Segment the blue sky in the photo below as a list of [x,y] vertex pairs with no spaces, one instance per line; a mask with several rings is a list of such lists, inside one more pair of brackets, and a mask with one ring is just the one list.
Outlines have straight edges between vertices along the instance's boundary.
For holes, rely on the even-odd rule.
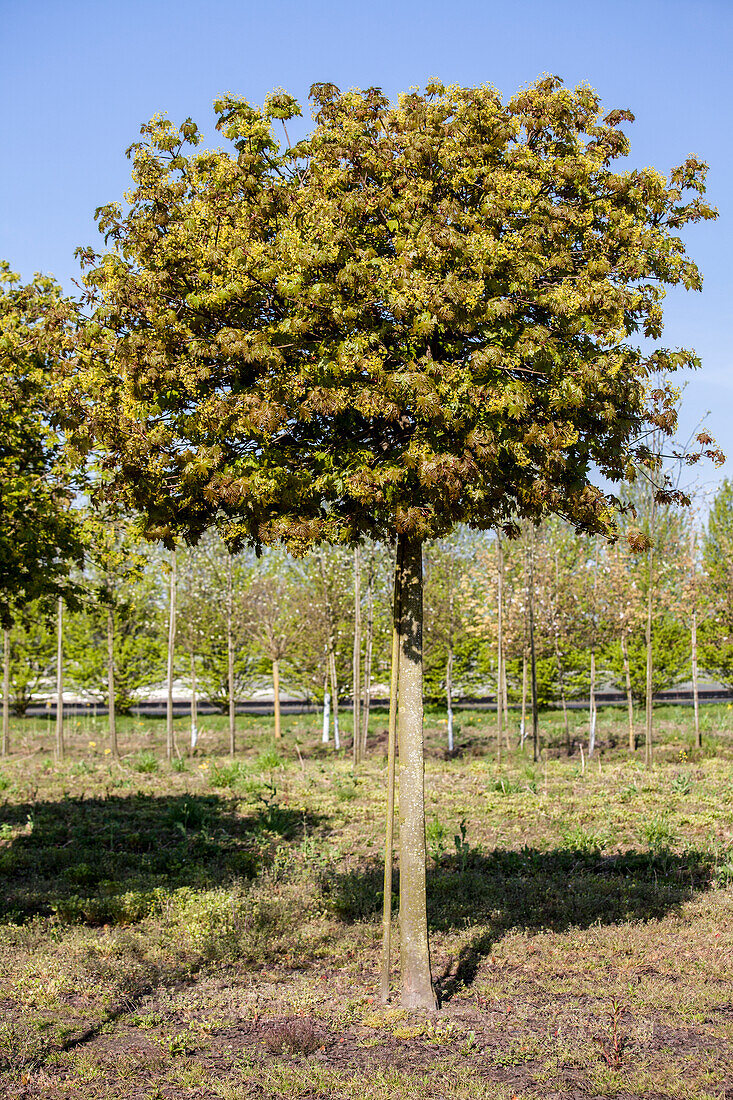
[[[710,409],[706,423],[730,457],[723,472],[733,476],[733,375],[730,346],[733,239],[731,102],[732,98],[733,0],[516,0],[512,3],[491,0],[334,2],[221,0],[126,0],[0,0],[0,141],[4,162],[0,178],[0,255],[26,278],[36,270],[51,272],[70,290],[77,271],[73,248],[98,241],[92,213],[99,204],[121,198],[130,178],[124,149],[137,138],[140,123],[161,111],[177,121],[191,115],[216,145],[211,104],[216,95],[229,90],[259,103],[270,89],[281,86],[304,100],[312,82],[330,80],[342,87],[380,85],[392,96],[435,75],[444,81],[467,84],[489,82],[507,95],[546,72],[558,73],[570,84],[585,81],[596,87],[607,107],[630,107],[638,119],[630,130],[633,165],[653,165],[664,171],[693,151],[710,163],[709,198],[720,211],[719,221],[690,228],[687,245],[706,277],[702,295],[673,291],[667,297],[665,343],[693,347],[703,359],[703,370],[691,376],[683,398],[682,432],[688,431]],[[702,481],[716,481],[721,475],[708,467],[694,475]]]

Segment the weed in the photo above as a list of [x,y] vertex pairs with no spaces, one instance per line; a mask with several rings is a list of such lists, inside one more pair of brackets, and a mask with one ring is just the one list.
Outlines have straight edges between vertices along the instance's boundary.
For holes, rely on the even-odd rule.
[[615,1070],[620,1069],[623,1061],[623,1053],[626,1042],[625,1038],[621,1035],[620,1028],[621,1021],[628,1010],[618,1002],[614,1000],[608,1014],[610,1030],[610,1035],[606,1037],[595,1037],[595,1042],[599,1045],[602,1058],[610,1069]]
[[672,846],[676,838],[674,833],[666,817],[662,815],[655,815],[642,825],[642,835],[646,842],[653,851],[665,850]]
[[48,1039],[39,1034],[38,1028],[24,1022],[5,1017],[0,1023],[0,1068],[18,1069],[37,1065],[41,1063],[48,1049]]
[[148,750],[142,750],[132,762],[132,766],[137,772],[150,774],[158,772],[159,768],[159,762],[155,754]]
[[275,749],[269,749],[258,755],[254,766],[261,771],[272,771],[282,766],[284,762],[282,758]]
[[308,1019],[296,1018],[276,1022],[267,1027],[260,1040],[262,1046],[272,1054],[311,1054],[324,1045],[325,1034]]
[[678,773],[673,778],[671,784],[671,789],[673,793],[686,796],[692,791],[692,781],[689,775],[682,773]]
[[587,855],[600,853],[608,843],[608,836],[600,830],[589,830],[580,824],[565,824],[560,826],[560,833],[563,845],[567,849]]
[[431,854],[436,864],[440,863],[446,851],[447,843],[448,830],[445,824],[441,822],[436,815],[427,826],[426,831],[426,837],[428,846]]
[[239,762],[232,762],[224,763],[214,762],[211,766],[209,777],[210,782],[213,787],[222,788],[232,788],[246,778],[247,770],[245,766]]

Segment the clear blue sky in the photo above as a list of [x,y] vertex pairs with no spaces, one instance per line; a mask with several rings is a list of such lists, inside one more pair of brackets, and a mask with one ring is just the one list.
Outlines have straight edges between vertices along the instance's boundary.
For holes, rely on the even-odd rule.
[[[381,85],[390,96],[433,77],[464,84],[490,82],[507,95],[544,72],[559,73],[568,83],[589,82],[600,92],[606,107],[630,107],[638,119],[631,129],[632,163],[667,169],[693,151],[710,163],[709,198],[720,210],[720,220],[690,229],[687,245],[706,276],[702,296],[673,291],[667,298],[666,344],[692,346],[703,357],[703,370],[690,378],[683,401],[683,429],[688,429],[709,409],[708,425],[730,457],[724,471],[733,477],[733,379],[730,329],[733,282],[732,196],[733,0],[441,0],[371,0],[367,3],[302,0],[126,0],[0,0],[0,141],[4,162],[0,180],[0,255],[26,278],[36,270],[54,273],[70,291],[77,269],[73,254],[76,245],[98,242],[92,214],[97,205],[121,198],[130,178],[124,150],[137,136],[140,123],[162,111],[178,122],[190,114],[216,144],[211,104],[217,94],[230,90],[259,103],[270,89],[281,85],[303,100],[312,82],[330,80],[342,87]],[[718,480],[711,468],[698,472],[702,480]]]

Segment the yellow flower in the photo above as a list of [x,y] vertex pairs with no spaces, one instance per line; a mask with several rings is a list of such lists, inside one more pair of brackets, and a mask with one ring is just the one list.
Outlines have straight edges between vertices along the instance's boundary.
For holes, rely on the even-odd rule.
[[111,754],[111,750],[112,749],[108,748],[104,750],[105,752],[105,754]]
[[90,748],[95,748],[96,746],[96,742],[94,741],[89,741],[88,745],[89,745]]

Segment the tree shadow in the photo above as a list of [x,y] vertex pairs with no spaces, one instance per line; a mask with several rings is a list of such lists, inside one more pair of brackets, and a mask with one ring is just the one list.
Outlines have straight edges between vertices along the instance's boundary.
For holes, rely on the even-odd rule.
[[187,887],[210,889],[236,879],[251,878],[267,867],[277,846],[319,832],[327,822],[323,815],[287,807],[273,800],[244,816],[237,812],[238,799],[230,796],[188,794],[157,797],[140,793],[102,798],[65,798],[57,801],[6,805],[0,809],[0,919],[21,922],[36,915],[57,915],[60,919],[90,924],[129,923],[146,915],[157,892]]
[[[520,850],[498,849],[486,855],[473,849],[463,855],[445,857],[427,872],[428,918],[431,930],[448,932],[476,926],[476,933],[439,975],[436,984],[440,999],[447,1002],[460,987],[471,985],[493,945],[512,929],[565,931],[569,928],[655,920],[676,909],[696,894],[709,889],[714,880],[715,862],[709,852],[629,851],[609,856],[567,848],[542,851],[525,847]],[[377,863],[345,873],[330,872],[322,879],[321,888],[330,910],[344,921],[373,920],[382,909],[383,870]],[[398,881],[396,873],[393,882],[393,903],[398,906]]]

